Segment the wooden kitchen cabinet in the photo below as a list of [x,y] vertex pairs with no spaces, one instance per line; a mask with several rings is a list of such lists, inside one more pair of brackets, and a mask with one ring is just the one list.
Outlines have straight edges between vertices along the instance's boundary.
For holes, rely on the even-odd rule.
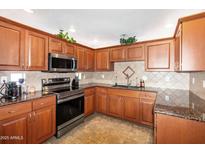
[[64,46],[63,48],[64,42],[59,39],[55,38],[49,37],[49,52],[52,53],[63,53],[64,51]]
[[205,16],[203,15],[196,15],[191,18],[187,19],[189,17],[182,19],[181,18],[181,23],[180,23],[176,32],[175,39],[176,46],[175,51],[175,71],[204,71],[205,69],[205,63],[204,59],[205,53],[205,45],[204,41],[205,31]]
[[68,43],[64,43],[63,46],[63,53],[64,53],[69,56],[73,57],[74,56],[75,57],[74,51],[75,53],[75,47],[76,49],[75,45]]
[[110,63],[110,58],[109,49],[98,49],[100,50],[96,50],[95,53],[95,70],[98,71],[110,71],[114,69],[113,65],[114,67],[113,63]]
[[32,143],[41,143],[47,139],[55,134],[55,107],[56,106],[52,105],[50,106],[49,106],[39,109],[35,111],[33,111],[33,117],[34,115],[33,122],[31,130],[32,129],[31,137],[32,135]]
[[48,38],[46,35],[42,35],[42,34],[30,31],[26,31],[26,40],[25,57],[25,69],[28,70],[48,70]]
[[205,123],[193,120],[190,120],[182,118],[172,116],[161,114],[155,114],[155,126],[154,130],[155,136],[155,143],[160,144],[205,144],[205,132],[204,134],[205,128]]
[[77,63],[78,70],[83,71],[86,69],[85,60],[85,55],[84,48],[79,46],[77,46],[77,51],[76,49],[77,55],[77,61],[78,65]]
[[126,57],[126,51],[125,47],[118,47],[114,48],[111,48],[110,51],[110,61],[115,62],[121,61],[125,61]]
[[88,88],[87,90],[86,88],[84,94],[85,92],[85,97],[84,112],[85,116],[87,116],[93,113],[94,113],[95,109],[95,103],[94,105],[95,97],[95,89],[93,88]]
[[85,58],[84,56],[85,60],[85,66],[86,66],[85,70],[88,71],[93,71],[94,69],[94,52],[90,49],[86,49],[85,52]]
[[146,43],[145,46],[145,70],[148,71],[174,71],[174,40],[172,39],[167,39],[169,40],[153,41],[155,42]]
[[96,111],[102,113],[107,114],[107,90],[106,88],[96,87],[96,98],[95,96],[96,104]]
[[55,134],[55,128],[56,126],[55,121],[56,113],[55,108],[56,100],[55,96],[49,96],[43,98],[37,99],[30,101],[0,107],[0,136],[3,137],[1,136],[9,137],[9,139],[4,140],[0,140],[0,143],[13,143],[11,144],[20,143],[41,143],[47,139]]
[[108,94],[108,114],[113,116],[123,118],[123,107],[124,101],[123,97],[121,97],[117,95],[112,95]]
[[1,54],[0,59],[0,70],[23,70],[24,68],[24,53],[25,35],[25,31],[24,29],[11,24],[0,21],[0,50]]
[[132,121],[139,122],[140,120],[140,103],[139,98],[129,97],[124,97],[124,118]]
[[126,52],[126,61],[143,61],[144,59],[144,44],[134,44],[136,45],[131,45],[127,47]]

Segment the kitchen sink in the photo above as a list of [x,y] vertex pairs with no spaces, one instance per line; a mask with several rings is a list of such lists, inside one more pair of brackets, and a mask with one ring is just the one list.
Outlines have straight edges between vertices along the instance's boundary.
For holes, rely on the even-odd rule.
[[140,89],[140,87],[134,86],[120,85],[113,85],[112,87],[126,88],[131,89]]

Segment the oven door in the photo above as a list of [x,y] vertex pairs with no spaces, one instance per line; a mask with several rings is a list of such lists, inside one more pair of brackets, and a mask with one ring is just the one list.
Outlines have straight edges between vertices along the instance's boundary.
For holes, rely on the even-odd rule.
[[70,57],[62,54],[49,53],[49,71],[52,72],[72,72],[77,71],[77,61],[74,57]]
[[84,94],[79,94],[67,98],[58,100],[56,110],[56,122],[57,128],[58,130],[64,127],[81,118],[84,117]]

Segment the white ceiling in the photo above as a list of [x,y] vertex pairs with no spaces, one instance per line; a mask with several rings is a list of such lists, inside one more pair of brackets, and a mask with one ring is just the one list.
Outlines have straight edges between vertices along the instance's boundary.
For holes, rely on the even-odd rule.
[[77,31],[73,33],[69,32],[78,42],[95,48],[100,47],[119,44],[119,39],[121,34],[135,35],[137,39],[141,41],[144,40],[154,39],[173,36],[174,32],[177,22],[178,18],[200,12],[205,11],[203,10],[147,10],[108,10],[104,9],[100,10],[58,10],[54,9],[50,10],[32,10],[35,12],[33,14],[23,11],[25,10],[0,10],[0,15],[25,24],[48,32],[53,34],[57,33],[59,29],[63,29],[68,32],[71,26]]

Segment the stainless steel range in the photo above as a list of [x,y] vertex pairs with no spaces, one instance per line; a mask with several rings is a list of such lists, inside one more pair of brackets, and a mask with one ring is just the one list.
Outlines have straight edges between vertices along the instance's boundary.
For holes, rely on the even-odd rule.
[[83,90],[78,87],[74,87],[70,86],[70,78],[52,78],[50,79],[42,79],[42,88],[44,93],[46,92],[50,93],[51,92],[56,94],[57,96],[56,115],[56,137],[60,137],[68,131],[79,124],[84,121],[84,95]]

